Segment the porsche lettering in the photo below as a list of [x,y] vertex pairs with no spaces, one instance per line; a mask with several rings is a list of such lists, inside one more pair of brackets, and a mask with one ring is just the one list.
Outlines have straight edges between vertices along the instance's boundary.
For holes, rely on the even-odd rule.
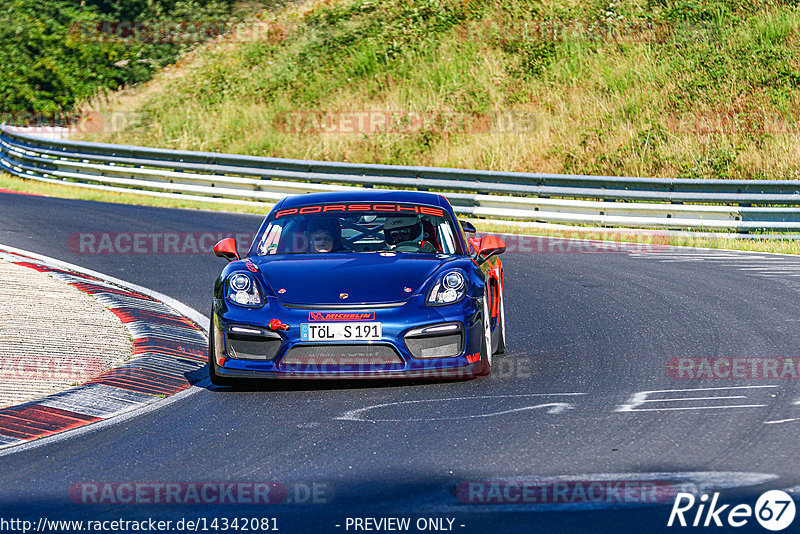
[[351,212],[370,211],[400,213],[414,213],[442,217],[444,213],[443,209],[427,206],[393,204],[367,204],[362,204],[313,205],[280,210],[275,213],[275,219],[291,215],[302,215],[331,212]]

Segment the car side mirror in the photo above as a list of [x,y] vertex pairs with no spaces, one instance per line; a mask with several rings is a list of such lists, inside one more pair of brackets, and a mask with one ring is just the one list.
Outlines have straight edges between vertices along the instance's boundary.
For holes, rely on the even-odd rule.
[[477,255],[478,256],[477,260],[479,264],[482,263],[492,256],[505,252],[506,248],[506,244],[503,240],[496,236],[491,235],[487,235],[482,237],[478,246]]
[[478,237],[468,237],[467,240],[473,252],[477,255],[479,251],[481,239]]
[[216,256],[224,258],[229,262],[240,259],[237,249],[237,244],[235,238],[224,238],[213,246],[213,251]]
[[477,230],[475,226],[470,222],[462,220],[458,220],[464,232],[470,234],[476,234]]

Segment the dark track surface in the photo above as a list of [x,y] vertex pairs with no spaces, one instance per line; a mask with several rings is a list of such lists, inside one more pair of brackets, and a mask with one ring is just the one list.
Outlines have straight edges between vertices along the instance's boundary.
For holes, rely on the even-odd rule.
[[[458,482],[516,477],[532,480],[562,475],[591,480],[591,474],[610,474],[607,478],[632,479],[632,473],[740,472],[776,475],[768,484],[721,491],[723,496],[742,503],[766,490],[800,485],[800,455],[797,444],[800,421],[764,425],[768,421],[800,418],[798,380],[678,380],[667,376],[667,360],[674,356],[797,357],[800,344],[800,277],[764,277],[719,261],[661,262],[620,253],[510,253],[502,256],[506,266],[507,354],[497,357],[492,377],[467,382],[382,384],[270,384],[248,391],[206,389],[149,413],[87,434],[0,457],[0,508],[4,517],[109,519],[159,517],[177,519],[203,515],[277,517],[282,532],[343,531],[346,516],[454,517],[456,532],[635,532],[664,530],[671,505],[585,511],[558,511],[460,503],[453,492]],[[0,193],[0,243],[55,257],[163,292],[207,315],[212,285],[224,262],[212,255],[82,255],[69,252],[66,239],[75,232],[255,232],[262,217],[84,202]],[[225,507],[121,505],[75,505],[67,497],[71,485],[86,481],[264,481],[328,483],[334,496],[330,504]],[[766,405],[762,407],[633,412],[615,411],[639,391],[748,386],[776,386],[723,392],[656,394],[683,397],[718,395],[747,397],[742,399],[664,403],[642,406]],[[336,419],[352,409],[394,403],[365,413],[371,422]],[[570,408],[553,414],[543,407],[490,416],[496,412],[555,402],[570,403]],[[580,392],[573,396],[529,396]]]

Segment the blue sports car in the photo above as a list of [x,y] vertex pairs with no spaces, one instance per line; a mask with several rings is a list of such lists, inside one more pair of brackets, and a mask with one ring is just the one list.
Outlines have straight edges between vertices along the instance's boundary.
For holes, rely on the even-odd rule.
[[493,354],[504,352],[503,267],[498,255],[505,251],[505,243],[496,236],[466,237],[476,231],[471,223],[458,221],[449,202],[442,195],[420,192],[366,190],[362,191],[299,195],[281,199],[264,220],[246,257],[240,258],[234,238],[226,238],[215,245],[214,253],[230,261],[215,283],[209,343],[209,373],[212,384],[231,385],[250,378],[469,378],[490,373]]

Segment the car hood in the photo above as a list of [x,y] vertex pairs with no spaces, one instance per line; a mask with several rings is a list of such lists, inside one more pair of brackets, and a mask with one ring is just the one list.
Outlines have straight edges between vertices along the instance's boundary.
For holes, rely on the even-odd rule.
[[306,305],[317,305],[378,304],[404,301],[421,290],[424,283],[438,269],[454,257],[428,254],[398,254],[389,256],[373,253],[340,254],[331,253],[322,255],[289,255],[256,257],[250,258],[259,268],[265,281],[280,300],[289,304]]

